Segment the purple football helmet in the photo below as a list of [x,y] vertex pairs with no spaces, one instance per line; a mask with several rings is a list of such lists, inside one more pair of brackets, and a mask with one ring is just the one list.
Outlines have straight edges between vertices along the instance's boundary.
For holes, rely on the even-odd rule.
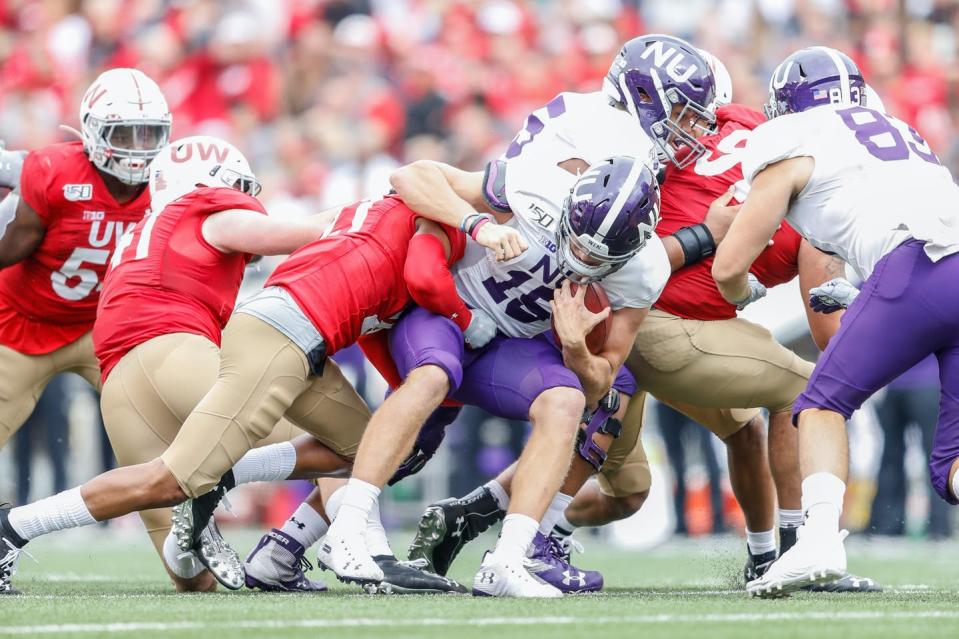
[[[715,126],[714,102],[716,94],[715,78],[709,63],[694,46],[676,37],[655,34],[635,38],[627,41],[613,62],[604,82],[604,93],[615,103],[637,117],[644,130],[653,140],[661,153],[680,169],[694,163],[706,150],[691,130],[703,135],[711,132]],[[678,113],[674,113],[675,104],[683,107]]]
[[557,252],[559,267],[565,277],[579,284],[600,280],[622,268],[645,244],[652,234],[659,220],[660,200],[659,188],[655,173],[640,159],[623,156],[618,156],[601,161],[582,174],[565,200],[561,216]]
[[847,55],[835,49],[821,46],[816,46],[799,50],[790,55],[775,69],[770,80],[768,103],[763,107],[767,118],[771,119],[784,114],[801,112],[819,106],[830,104],[844,104],[866,106],[866,85],[859,68]]

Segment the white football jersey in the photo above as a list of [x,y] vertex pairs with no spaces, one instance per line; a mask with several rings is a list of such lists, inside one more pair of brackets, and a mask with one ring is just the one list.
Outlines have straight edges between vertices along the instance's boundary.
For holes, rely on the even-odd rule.
[[[513,337],[531,337],[549,328],[551,310],[549,303],[561,279],[556,256],[560,212],[578,177],[557,165],[569,159],[581,159],[590,165],[609,157],[623,155],[647,160],[655,174],[656,162],[653,144],[630,114],[610,107],[606,97],[597,92],[586,94],[562,93],[547,106],[534,112],[502,158],[506,163],[505,183],[507,200],[514,215],[508,223],[522,233],[530,247],[524,254],[508,262],[496,262],[493,254],[472,241],[468,242],[465,256],[452,268],[457,287],[468,306],[483,309],[492,316],[503,334]],[[627,307],[648,309],[658,298],[671,272],[667,254],[655,233],[640,252],[621,269],[601,282],[614,310]]]
[[865,107],[844,105],[830,105],[779,117],[763,124],[754,130],[743,161],[743,175],[750,182],[762,168],[784,159],[806,156],[814,159],[815,167],[807,185],[793,200],[786,218],[812,245],[842,257],[864,281],[883,256],[909,238],[925,241],[927,254],[934,261],[959,250],[959,188],[919,134],[906,123]]

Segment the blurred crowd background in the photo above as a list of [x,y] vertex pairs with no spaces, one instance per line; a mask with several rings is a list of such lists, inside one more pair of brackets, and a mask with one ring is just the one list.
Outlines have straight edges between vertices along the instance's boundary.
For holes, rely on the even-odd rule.
[[[273,214],[298,215],[384,193],[391,169],[416,158],[438,159],[474,170],[501,153],[528,113],[562,91],[596,91],[622,41],[646,32],[665,32],[687,38],[721,58],[732,72],[735,101],[760,108],[771,69],[792,50],[813,44],[834,46],[853,56],[890,111],[915,125],[955,175],[959,166],[959,64],[959,1],[939,0],[0,0],[0,137],[9,148],[30,149],[71,136],[57,125],[77,126],[79,97],[98,72],[113,66],[136,66],[159,82],[174,113],[173,137],[204,133],[225,137],[245,151],[265,187],[262,199]],[[874,445],[860,447],[859,473],[866,482],[849,516],[861,527],[884,533],[948,534],[949,519],[928,506],[922,449],[920,410],[883,409],[880,397],[877,411],[864,411],[864,427]],[[15,444],[0,453],[0,498],[35,498],[88,477],[110,458],[100,442],[92,399],[78,380],[69,378],[50,389],[49,400]],[[663,498],[646,505],[649,523],[697,534],[739,525],[716,440],[694,428],[670,434],[671,472],[655,423],[676,424],[676,417],[654,412],[648,434],[654,464],[664,469],[659,479]],[[423,501],[466,491],[510,462],[523,437],[524,427],[468,412],[437,459],[420,478],[396,488],[391,516],[402,524],[418,513]],[[276,521],[290,510],[302,487],[249,491],[244,517]],[[384,389],[354,355],[344,355],[373,405]],[[881,494],[872,514],[894,522],[869,521],[870,505],[878,484]],[[910,490],[899,495],[893,473],[905,473]],[[936,386],[934,373],[917,383],[925,393]],[[249,278],[254,287],[270,267],[269,261]]]

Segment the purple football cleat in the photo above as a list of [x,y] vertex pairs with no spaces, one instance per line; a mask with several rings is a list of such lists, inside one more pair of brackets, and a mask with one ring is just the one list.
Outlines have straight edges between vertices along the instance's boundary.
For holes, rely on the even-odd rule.
[[531,563],[529,571],[545,582],[555,587],[564,593],[571,594],[601,591],[604,582],[602,574],[596,571],[584,571],[576,568],[563,558],[564,552],[558,541],[551,536],[546,536],[538,531],[532,543],[529,556]]
[[321,581],[310,580],[305,574],[305,570],[313,570],[312,566],[305,556],[306,548],[296,540],[280,530],[273,529],[262,538],[246,560],[246,587],[267,591],[294,592],[322,592],[328,589],[327,585]]

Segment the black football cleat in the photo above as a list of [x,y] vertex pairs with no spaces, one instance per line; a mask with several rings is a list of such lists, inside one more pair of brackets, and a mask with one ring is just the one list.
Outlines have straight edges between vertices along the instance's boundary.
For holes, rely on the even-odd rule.
[[400,561],[390,555],[379,555],[372,558],[383,572],[385,578],[378,584],[365,584],[364,589],[371,594],[467,594],[467,589],[457,582],[426,570],[426,562],[422,559],[410,561]]
[[20,593],[12,585],[12,579],[18,570],[21,549],[27,542],[12,527],[9,523],[9,513],[12,508],[8,505],[0,506],[0,595],[14,595]]
[[743,572],[746,584],[764,575],[779,556],[776,550],[770,551],[756,555],[749,552],[747,547],[747,560]]
[[505,512],[501,510],[489,489],[484,488],[474,496],[460,499],[454,498],[445,499],[429,506],[420,519],[416,534],[409,548],[408,555],[411,560],[426,560],[426,568],[440,575],[446,575],[454,559],[465,545],[505,517]]

